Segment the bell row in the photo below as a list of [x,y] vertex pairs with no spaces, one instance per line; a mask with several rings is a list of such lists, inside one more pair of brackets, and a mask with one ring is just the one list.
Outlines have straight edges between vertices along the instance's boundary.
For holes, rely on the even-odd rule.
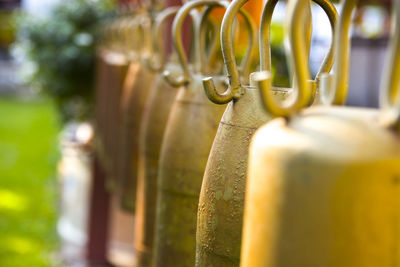
[[[400,223],[397,219],[400,215],[400,139],[399,132],[400,112],[398,91],[400,84],[400,0],[394,1],[391,38],[380,90],[380,109],[344,107],[348,91],[351,38],[350,33],[352,16],[359,0],[342,0],[340,15],[330,0],[287,0],[285,31],[291,87],[274,86],[271,59],[271,19],[278,0],[266,0],[258,30],[253,17],[243,6],[248,0],[219,1],[215,0],[193,0],[176,7],[163,8],[147,3],[125,12],[104,26],[104,37],[98,49],[98,73],[96,101],[96,151],[107,174],[107,187],[119,200],[121,208],[135,214],[135,233],[132,241],[138,266],[176,267],[197,266],[285,267],[394,266],[400,262]],[[328,17],[332,32],[332,42],[315,78],[310,75],[309,61],[312,26],[311,15],[311,2],[320,6]],[[171,39],[165,36],[165,25],[174,16]],[[186,46],[183,38],[191,30],[191,47]],[[173,53],[168,55],[169,39],[173,46]],[[222,18],[216,8],[226,9]]]

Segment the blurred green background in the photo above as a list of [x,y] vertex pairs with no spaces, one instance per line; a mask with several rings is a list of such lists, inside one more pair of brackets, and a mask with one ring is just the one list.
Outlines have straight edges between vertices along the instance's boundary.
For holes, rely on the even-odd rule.
[[56,262],[57,237],[56,232],[57,205],[56,164],[58,160],[58,134],[60,129],[55,108],[50,100],[43,98],[27,100],[21,100],[17,98],[0,98],[0,244],[0,267],[54,266]]

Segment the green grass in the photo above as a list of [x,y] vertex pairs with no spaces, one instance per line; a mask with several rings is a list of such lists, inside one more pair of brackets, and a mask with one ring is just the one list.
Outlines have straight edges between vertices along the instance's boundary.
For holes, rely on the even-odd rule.
[[0,98],[0,267],[52,266],[52,260],[57,247],[56,227],[57,209],[56,166],[58,159],[58,152],[57,141],[59,129],[56,112],[51,102],[47,100],[24,101],[6,98]]

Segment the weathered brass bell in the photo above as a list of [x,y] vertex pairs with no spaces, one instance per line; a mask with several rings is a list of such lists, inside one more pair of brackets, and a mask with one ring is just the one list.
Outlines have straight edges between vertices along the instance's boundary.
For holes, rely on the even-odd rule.
[[[290,36],[293,52],[293,65],[297,76],[298,93],[288,106],[278,105],[269,93],[269,73],[261,73],[257,78],[268,113],[284,117],[269,122],[256,133],[250,149],[248,178],[246,196],[241,263],[242,267],[317,266],[331,267],[378,266],[396,266],[400,259],[399,242],[400,189],[399,185],[400,165],[400,152],[398,91],[400,83],[399,37],[400,33],[400,1],[395,1],[395,23],[385,75],[381,88],[382,98],[381,110],[361,108],[318,106],[299,111],[309,103],[312,92],[308,80],[307,56],[304,52],[303,31],[296,27],[304,14],[304,1],[289,0],[289,6],[291,11]],[[342,104],[346,98],[350,47],[349,28],[352,13],[357,1],[345,0],[335,35],[336,49],[334,75],[321,78],[321,95],[327,89],[331,89],[324,102]]]
[[[136,216],[134,242],[136,254],[137,267],[144,267],[151,266],[154,236],[154,232],[157,195],[157,177],[161,144],[170,111],[177,92],[177,88],[170,86],[161,75],[158,75],[151,89],[143,112],[142,123],[140,131],[139,142],[138,169],[137,184]],[[164,69],[165,59],[163,44],[161,42],[163,21],[176,14],[180,7],[170,7],[159,13],[155,20],[153,39],[154,52],[152,56],[148,58],[146,62],[149,68],[154,72],[158,72]],[[174,73],[179,72],[179,66],[171,60],[165,66]]]
[[97,53],[99,58],[97,62],[98,64],[98,79],[96,85],[96,96],[97,100],[96,104],[97,120],[96,126],[98,134],[96,148],[101,162],[107,173],[108,178],[107,182],[114,181],[111,177],[115,177],[115,162],[113,159],[115,154],[113,150],[112,137],[115,133],[117,126],[119,100],[122,90],[123,81],[126,74],[128,65],[125,57],[119,51],[115,51],[111,48],[115,47],[114,43],[120,41],[110,37],[115,35],[115,32],[119,31],[122,26],[121,19],[118,19],[110,24],[105,35],[107,35],[107,41],[103,42]]
[[[209,99],[215,103],[225,103],[230,102],[223,116],[210,153],[202,185],[199,204],[197,228],[196,266],[239,266],[245,189],[247,170],[248,152],[251,138],[257,129],[271,119],[272,117],[265,112],[261,104],[260,94],[255,86],[241,86],[232,50],[231,27],[237,12],[247,0],[235,0],[229,7],[224,17],[221,34],[224,57],[231,87],[222,95],[215,90],[211,78],[204,79],[204,88]],[[274,7],[277,1],[269,1],[263,13],[262,20],[260,53],[263,57],[261,68],[270,68],[269,48],[264,49],[269,43],[270,24]],[[290,89],[274,87],[272,92],[277,100],[284,100],[287,96]],[[323,69],[329,71],[332,65],[332,53],[328,53]],[[333,26],[336,16],[335,9],[331,6],[327,6],[327,12],[333,19]],[[253,24],[251,32],[255,30]]]
[[[143,113],[147,100],[151,86],[153,85],[156,74],[147,69],[145,65],[140,62],[140,57],[130,63],[128,73],[124,85],[124,93],[121,99],[122,128],[119,143],[119,152],[122,156],[119,162],[119,168],[118,177],[121,183],[119,189],[121,205],[123,209],[134,212],[135,207],[136,193],[138,166],[139,142],[139,134]],[[145,28],[141,31],[145,34],[140,39],[144,43],[142,49],[145,49],[149,43],[147,40],[149,39],[148,33],[150,18],[145,13],[139,20],[140,26]]]
[[[198,61],[194,61],[194,65],[190,68],[183,47],[181,36],[181,28],[186,17],[192,9],[206,5],[219,5],[218,1],[206,0],[188,2],[180,9],[174,20],[173,27],[173,36],[174,46],[184,74],[176,78],[172,78],[169,72],[164,72],[167,82],[174,86],[179,86],[178,94],[173,104],[168,120],[161,148],[158,175],[158,186],[154,254],[154,265],[162,267],[174,266],[193,266],[195,262],[195,241],[197,206],[200,189],[205,167],[211,146],[221,117],[225,107],[210,103],[203,92],[202,83],[204,73],[195,68],[204,69]],[[198,45],[199,33],[202,22],[198,16],[192,15],[195,28],[194,45]],[[201,52],[198,48],[194,48],[195,53]],[[196,60],[201,59],[203,56],[197,56]],[[197,14],[194,9],[190,14]]]
[[[206,78],[204,88],[209,99],[216,104],[229,104],[221,120],[208,160],[202,184],[199,203],[197,225],[196,250],[196,266],[235,266],[239,264],[242,209],[244,194],[244,184],[246,172],[248,146],[252,133],[267,120],[268,116],[259,106],[259,95],[254,88],[242,86],[236,66],[232,45],[232,24],[237,13],[244,1],[242,3],[232,2],[225,14],[221,30],[222,49],[231,88],[226,92],[221,94],[216,91],[211,78]],[[250,43],[247,57],[251,59],[253,50],[256,49],[255,30],[254,22],[247,15],[247,26],[249,30]],[[243,74],[248,76],[248,66],[242,65]]]

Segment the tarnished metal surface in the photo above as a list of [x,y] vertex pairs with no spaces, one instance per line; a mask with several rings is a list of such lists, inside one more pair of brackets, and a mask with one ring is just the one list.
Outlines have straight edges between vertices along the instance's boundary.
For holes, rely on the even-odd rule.
[[[151,89],[143,112],[142,123],[140,127],[139,140],[138,168],[136,210],[136,218],[134,243],[137,261],[136,267],[147,267],[152,266],[153,258],[153,250],[157,195],[157,181],[161,144],[170,111],[177,92],[177,88],[171,87],[159,74]],[[145,65],[152,71],[156,73],[164,69],[165,67],[175,73],[179,73],[178,68],[180,67],[174,61],[172,55],[170,58],[166,57],[162,41],[163,40],[162,29],[163,23],[169,18],[177,13],[179,7],[170,7],[157,14],[155,18],[152,31],[153,40],[151,48],[152,53],[144,56]],[[168,59],[169,63],[165,64]]]
[[[150,92],[147,103],[144,110],[143,115],[139,141],[139,154],[136,211],[135,238],[135,246],[137,257],[138,266],[144,267],[151,266],[154,235],[157,195],[157,181],[161,144],[170,111],[177,92],[177,88],[172,87],[165,82],[163,78],[159,76]],[[170,66],[174,64],[167,64],[167,68],[172,70],[177,68],[177,66]]]
[[[245,1],[234,1],[229,7],[223,19],[221,38],[225,64],[229,79],[229,87],[222,95],[215,87],[210,77],[204,81],[204,88],[208,97],[212,102],[220,104],[230,102],[221,121],[208,161],[201,190],[198,213],[196,245],[196,266],[239,266],[244,198],[247,169],[247,159],[250,140],[256,129],[270,119],[262,107],[259,92],[255,87],[248,87],[241,85],[239,73],[237,69],[233,50],[232,25],[236,15]],[[248,51],[251,53],[256,47],[254,40],[255,32],[255,26],[251,19],[247,19],[247,26],[250,34]],[[275,92],[280,100],[284,99],[289,91],[283,89]],[[243,73],[247,73],[245,68]]]
[[[248,152],[250,141],[255,131],[262,125],[270,119],[262,107],[258,90],[254,88],[246,88],[243,96],[236,102],[231,102],[228,106],[222,119],[211,150],[203,180],[200,197],[198,214],[196,260],[196,266],[239,266],[245,185],[246,181]],[[287,95],[285,91],[275,92],[282,99]]]
[[195,262],[195,246],[196,218],[200,188],[207,160],[218,125],[225,107],[211,103],[204,94],[201,80],[202,76],[194,75],[187,87],[181,87],[172,108],[162,144],[158,182],[157,221],[156,220],[155,266],[166,267],[171,266],[193,266]]
[[[98,113],[99,123],[99,141],[97,145],[102,164],[107,171],[107,178],[106,187],[113,193],[119,193],[119,186],[121,155],[119,147],[120,126],[122,122],[121,117],[121,97],[127,93],[126,79],[127,71],[132,72],[132,67],[131,60],[133,59],[132,52],[133,47],[127,45],[126,40],[127,35],[138,37],[136,30],[138,22],[135,17],[130,14],[126,14],[107,24],[104,29],[104,37],[98,48],[98,54],[102,61],[106,67],[98,69],[103,72],[98,74],[104,77],[103,81],[98,81],[104,84],[98,90],[98,94],[99,103],[97,107],[100,109]],[[129,78],[133,75],[128,73]]]
[[336,108],[313,108],[291,119],[288,123],[283,119],[277,119],[263,127],[255,136],[250,153],[248,184],[246,195],[245,218],[243,238],[242,266],[324,266],[329,267],[346,266],[393,266],[399,263],[400,225],[396,222],[400,214],[400,144],[398,135],[379,126],[378,111],[371,111],[338,107]]
[[[287,118],[276,119],[267,124],[257,132],[251,145],[245,209],[241,266],[324,266],[328,267],[339,266],[379,266],[386,267],[398,265],[400,261],[400,225],[398,221],[400,214],[400,139],[398,131],[398,99],[390,98],[390,93],[398,93],[398,85],[395,89],[390,85],[399,84],[400,77],[395,74],[399,68],[400,58],[393,60],[392,56],[399,54],[400,1],[396,1],[396,18],[387,66],[388,74],[383,82],[382,97],[396,104],[395,119],[388,124],[386,114],[379,110],[324,106],[308,108]],[[338,49],[336,59],[345,59],[350,52],[349,33],[352,11],[356,5],[357,0],[344,0],[338,31],[335,41]],[[345,101],[347,89],[348,62],[336,61],[344,69],[332,76],[335,80],[324,85],[331,89],[328,102],[339,103]],[[309,75],[298,70],[306,68],[297,62],[295,73],[305,81]],[[290,0],[288,4],[301,9],[303,0]],[[292,29],[298,24],[294,15],[290,25]],[[305,90],[308,86],[301,86],[299,90]],[[388,108],[384,102],[383,108]]]
[[137,179],[139,146],[139,133],[144,109],[147,102],[147,98],[151,87],[154,82],[155,74],[146,69],[142,64],[134,62],[130,65],[124,86],[124,89],[126,93],[121,100],[127,101],[125,105],[122,105],[122,126],[120,138],[120,152],[122,157],[120,161],[120,167],[119,178],[121,182],[120,189],[120,197],[121,205],[125,210],[134,211],[135,207]]
[[[230,87],[222,94],[216,89],[212,79],[208,78],[204,84],[205,91],[209,99],[215,103],[220,104],[230,102],[221,121],[211,150],[203,180],[200,196],[197,222],[196,245],[196,266],[239,266],[245,178],[246,176],[248,147],[251,137],[257,128],[267,121],[268,117],[262,108],[258,91],[254,88],[245,87],[240,84],[240,77],[236,67],[233,49],[232,34],[232,25],[236,14],[240,9],[242,3],[238,5],[230,5],[224,17],[221,36],[224,59],[228,74]],[[251,54],[256,47],[254,22],[244,12],[249,32],[249,42],[247,58],[251,58]],[[243,73],[248,73],[248,67],[244,65]]]
[[115,192],[116,177],[117,169],[116,165],[118,164],[115,158],[117,155],[117,151],[115,150],[116,144],[114,136],[118,134],[119,110],[119,100],[121,96],[123,84],[127,71],[128,66],[125,61],[110,60],[108,53],[102,53],[98,62],[98,64],[102,64],[104,78],[98,86],[97,92],[99,102],[97,105],[100,121],[98,121],[98,128],[99,132],[98,137],[97,148],[99,153],[99,157],[107,173],[107,187],[110,191]]
[[[180,87],[168,120],[161,148],[158,179],[158,195],[156,215],[156,222],[154,252],[154,266],[160,267],[193,266],[195,262],[195,242],[197,209],[201,184],[207,160],[218,125],[225,107],[213,104],[208,101],[203,91],[202,84],[203,74],[197,74],[206,68],[201,64],[205,61],[199,60],[205,52],[198,48],[200,35],[203,23],[202,16],[193,9],[206,5],[219,5],[219,1],[204,0],[188,2],[180,9],[174,20],[173,27],[174,47],[183,73],[173,78],[170,71],[164,73],[164,77],[170,85]],[[186,17],[190,12],[194,23],[194,51],[195,57],[190,65],[183,48],[182,37],[182,26]],[[224,81],[218,80],[219,89]]]

